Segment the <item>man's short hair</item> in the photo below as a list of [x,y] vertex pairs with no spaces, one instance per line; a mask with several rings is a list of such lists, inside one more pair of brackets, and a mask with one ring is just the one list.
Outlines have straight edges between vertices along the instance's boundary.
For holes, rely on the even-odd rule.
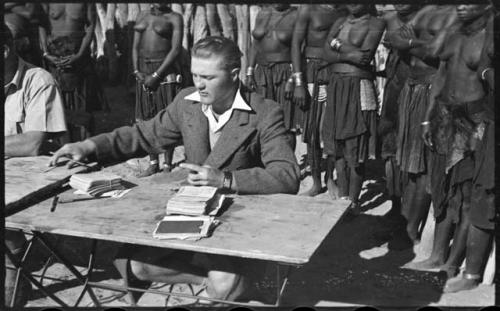
[[222,64],[225,70],[231,71],[236,68],[241,69],[241,59],[242,55],[243,55],[235,42],[227,38],[220,36],[208,36],[196,42],[192,48],[191,53],[192,57],[208,58],[212,56],[220,56],[223,60]]

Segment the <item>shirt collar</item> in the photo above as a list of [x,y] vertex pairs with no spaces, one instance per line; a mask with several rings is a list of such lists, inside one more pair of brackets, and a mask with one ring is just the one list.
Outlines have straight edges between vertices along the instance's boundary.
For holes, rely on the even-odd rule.
[[22,81],[21,82],[22,76],[23,76],[26,69],[26,63],[22,58],[18,57],[18,67],[14,76],[12,80],[4,86],[4,89],[7,90],[9,89],[11,85],[14,85],[17,89],[20,86]]
[[[239,87],[235,97],[232,105],[230,109],[229,110],[239,109],[240,110],[248,111],[252,111],[252,109],[247,103],[241,94],[241,90]],[[197,102],[200,102],[200,96],[198,91],[195,92],[184,97],[184,99]],[[207,110],[209,105],[203,105],[202,109]]]

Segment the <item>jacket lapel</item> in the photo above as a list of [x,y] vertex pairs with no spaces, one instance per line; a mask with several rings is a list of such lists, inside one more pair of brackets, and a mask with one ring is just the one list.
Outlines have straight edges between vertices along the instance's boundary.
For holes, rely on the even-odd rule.
[[182,136],[186,155],[188,162],[200,165],[204,163],[210,153],[209,136],[208,132],[209,132],[208,122],[206,117],[201,110],[201,104],[191,102],[186,104],[190,106],[183,112],[184,120],[186,120],[186,134]]
[[256,129],[253,127],[247,126],[249,119],[249,112],[240,110],[234,110],[230,119],[224,127],[220,136],[212,151],[206,160],[205,164],[215,168],[220,169],[229,158],[245,141]]

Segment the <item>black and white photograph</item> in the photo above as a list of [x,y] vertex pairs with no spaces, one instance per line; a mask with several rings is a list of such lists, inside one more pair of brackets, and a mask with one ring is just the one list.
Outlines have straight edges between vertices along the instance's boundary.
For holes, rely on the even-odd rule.
[[82,0],[78,2],[4,2],[0,36],[3,48],[4,120],[4,200],[2,233],[4,260],[0,309],[53,308],[197,308],[321,307],[355,309],[366,306],[382,310],[415,310],[425,306],[482,308],[496,305],[495,227],[500,215],[495,203],[495,72],[499,57],[493,45],[499,38],[499,4],[492,0],[441,2],[435,0],[379,3],[375,1],[229,2],[169,2],[113,3]]

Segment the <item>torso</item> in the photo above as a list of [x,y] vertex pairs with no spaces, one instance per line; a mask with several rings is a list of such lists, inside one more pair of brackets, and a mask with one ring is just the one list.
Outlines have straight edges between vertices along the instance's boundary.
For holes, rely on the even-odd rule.
[[339,18],[345,15],[343,11],[325,6],[319,5],[312,5],[308,26],[306,40],[306,47],[312,47],[323,48],[330,29],[334,22]]
[[85,34],[85,26],[87,5],[84,3],[50,3],[48,13],[51,29],[51,37],[54,38],[69,36],[81,42]]
[[155,15],[148,13],[139,15],[133,30],[141,33],[139,45],[139,55],[143,57],[160,58],[164,58],[172,48],[171,40],[172,40],[173,27],[171,19],[172,12],[159,15]]
[[255,39],[254,43],[259,54],[273,53],[290,54],[290,49],[293,32],[293,28],[297,17],[297,10],[292,8],[282,12],[279,12],[273,9],[260,11],[256,19],[256,26],[252,33],[253,38]]
[[478,78],[476,73],[480,59],[483,46],[485,39],[486,30],[484,29],[468,36],[463,33],[458,31],[450,35],[445,44],[444,49],[440,56],[441,61],[446,62],[446,72],[445,83],[440,95],[444,98],[448,99],[451,103],[456,102],[464,102],[473,101],[482,98],[485,94],[484,89],[481,82]]

